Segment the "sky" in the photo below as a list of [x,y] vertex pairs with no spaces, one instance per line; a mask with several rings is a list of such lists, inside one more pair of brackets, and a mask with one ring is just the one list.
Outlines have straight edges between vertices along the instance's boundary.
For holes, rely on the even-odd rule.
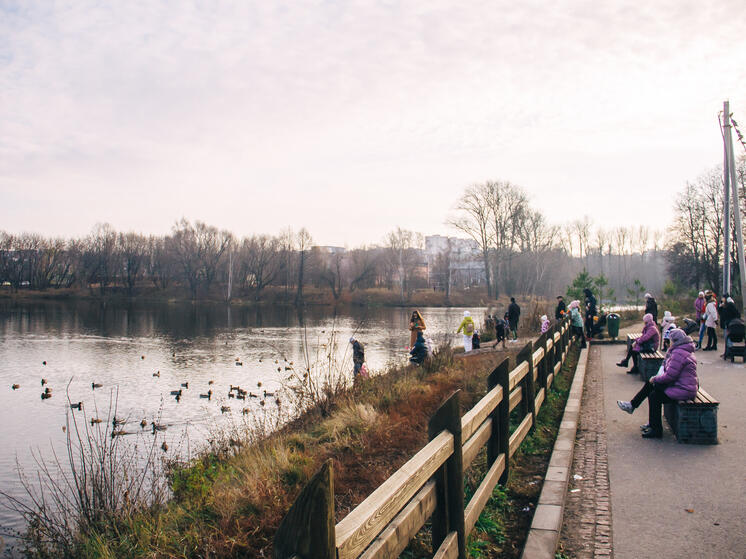
[[672,201],[685,184],[722,161],[722,142],[717,118],[727,98],[736,119],[746,123],[746,13],[742,0],[618,2],[577,1],[292,1],[0,1],[0,230],[36,232],[52,236],[84,236],[99,222],[109,222],[118,230],[165,235],[179,218],[201,220],[241,236],[307,227],[317,244],[347,246],[378,243],[396,226],[429,234],[457,234],[446,223],[465,187],[488,180],[506,180],[522,186],[552,224],[588,216],[604,227],[642,224],[658,230],[670,222]]

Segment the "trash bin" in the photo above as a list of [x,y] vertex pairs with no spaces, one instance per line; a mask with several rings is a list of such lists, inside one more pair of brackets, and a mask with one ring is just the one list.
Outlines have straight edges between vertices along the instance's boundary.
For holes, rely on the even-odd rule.
[[620,318],[618,314],[614,313],[610,313],[607,317],[607,329],[609,337],[613,339],[617,338],[619,334]]

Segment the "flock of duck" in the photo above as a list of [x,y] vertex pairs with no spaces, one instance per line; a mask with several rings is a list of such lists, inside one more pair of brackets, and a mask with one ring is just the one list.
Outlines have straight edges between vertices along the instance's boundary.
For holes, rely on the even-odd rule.
[[[279,397],[275,397],[275,393],[265,390],[259,391],[262,387],[262,382],[258,380],[256,393],[245,389],[237,385],[230,384],[227,397],[235,400],[257,399],[262,407],[266,406],[268,398],[274,398],[274,402],[279,409],[282,403]],[[112,420],[112,427],[111,436],[115,437],[134,433],[121,428],[127,423],[126,419],[115,417]],[[174,397],[177,404],[185,394],[184,390],[189,390],[189,381],[180,384],[178,389],[170,391],[170,395]],[[41,385],[44,389],[41,394],[41,400],[52,398],[52,388],[47,386],[48,382],[46,378],[41,378]],[[214,381],[209,379],[207,392],[199,394],[199,398],[211,401],[214,394],[212,388]],[[167,425],[151,421],[150,426],[153,434],[167,430]],[[70,410],[82,411],[84,406],[82,401],[69,403]],[[284,371],[293,370],[293,362],[284,358]],[[221,414],[230,413],[232,408],[227,405],[220,405]],[[91,382],[91,389],[95,390],[104,387],[102,383]],[[90,424],[94,425],[103,423],[102,419],[95,417],[90,419]],[[143,431],[148,427],[148,422],[144,418],[138,423]],[[248,415],[251,408],[245,407],[240,411],[244,415]],[[15,383],[11,385],[13,391],[21,389],[20,384]],[[283,366],[276,359],[274,364],[278,364],[277,371],[281,373]],[[168,446],[165,440],[161,446],[164,452],[168,450]],[[236,357],[235,366],[243,366],[242,361]],[[160,374],[159,369],[151,376],[159,378]],[[43,366],[47,366],[47,361],[42,361]],[[141,360],[146,359],[143,354]],[[63,431],[67,428],[63,427]]]

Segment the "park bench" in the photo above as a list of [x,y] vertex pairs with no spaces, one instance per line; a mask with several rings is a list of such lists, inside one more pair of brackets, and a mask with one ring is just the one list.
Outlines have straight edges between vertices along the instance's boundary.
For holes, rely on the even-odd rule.
[[656,375],[665,358],[665,355],[659,351],[654,351],[652,352],[645,352],[637,355],[638,360],[637,365],[641,378],[644,382],[648,382],[650,378]]
[[633,334],[627,334],[627,349],[628,353],[629,351],[632,347],[634,343],[642,334],[640,333],[635,333]]
[[699,387],[695,399],[664,404],[664,414],[668,423],[675,435],[679,443],[706,444],[717,444],[717,413],[719,402]]

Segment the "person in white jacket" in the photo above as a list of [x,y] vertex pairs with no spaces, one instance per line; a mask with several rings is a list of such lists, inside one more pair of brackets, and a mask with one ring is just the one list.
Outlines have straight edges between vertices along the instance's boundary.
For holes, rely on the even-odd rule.
[[705,323],[707,330],[708,339],[707,344],[703,351],[712,351],[717,350],[717,336],[715,328],[717,326],[719,318],[714,296],[710,295],[707,300],[707,303],[705,311],[706,318],[705,319]]

